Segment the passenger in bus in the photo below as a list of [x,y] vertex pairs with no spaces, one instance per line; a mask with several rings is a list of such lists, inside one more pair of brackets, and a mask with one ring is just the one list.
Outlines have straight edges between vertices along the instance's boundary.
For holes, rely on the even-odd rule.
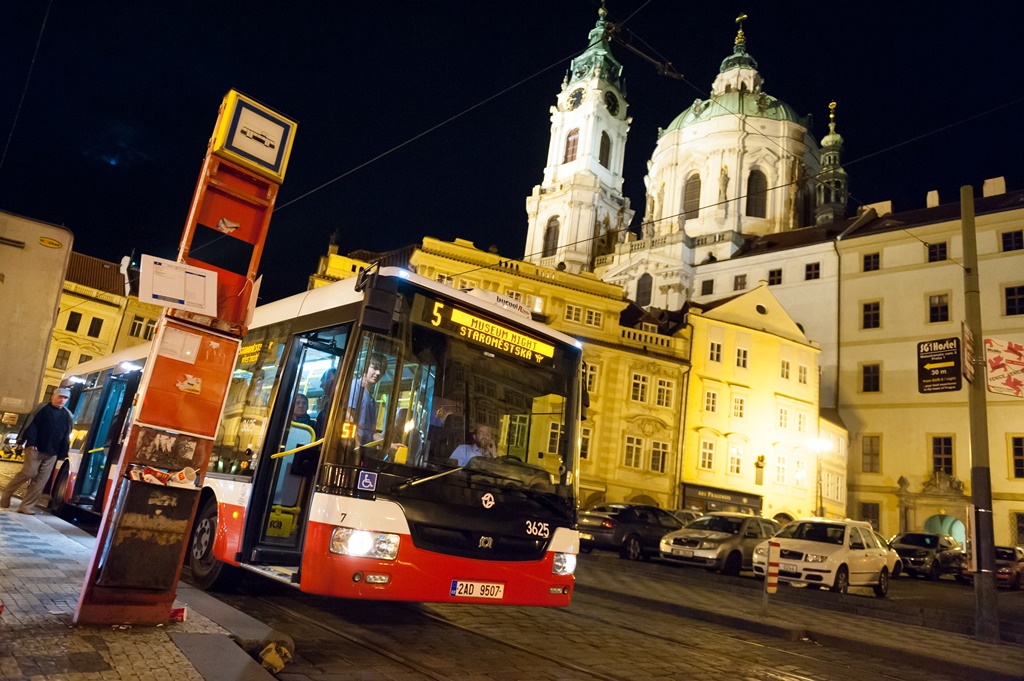
[[308,413],[309,400],[304,393],[297,393],[294,401],[292,421],[312,427],[316,424],[313,419]]
[[326,371],[321,377],[320,384],[322,390],[322,394],[318,400],[318,410],[315,422],[315,432],[318,437],[322,437],[325,431],[331,403],[333,396],[337,371],[334,367]]
[[383,373],[388,369],[388,360],[382,353],[371,353],[366,368],[362,376],[354,378],[351,384],[348,396],[346,421],[356,424],[356,434],[357,444],[361,446],[380,439],[380,434],[377,430],[377,403],[373,394],[373,389]]
[[450,457],[456,461],[458,466],[465,466],[470,459],[479,456],[493,458],[497,456],[492,427],[478,423],[472,433],[473,443],[459,445],[454,451]]

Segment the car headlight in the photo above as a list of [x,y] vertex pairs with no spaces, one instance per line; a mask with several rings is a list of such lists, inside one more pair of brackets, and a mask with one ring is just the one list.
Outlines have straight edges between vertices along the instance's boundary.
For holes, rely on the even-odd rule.
[[335,527],[332,532],[329,548],[330,552],[346,556],[373,558],[385,560],[393,560],[397,557],[400,540],[399,535],[391,533],[374,532],[342,527]]
[[766,556],[768,552],[768,548],[766,547],[759,546],[754,549],[754,555],[759,556]]
[[997,572],[1001,574],[1008,574],[1010,573],[1010,569],[1006,567],[1000,567],[1002,568],[998,568]]
[[577,555],[569,553],[555,553],[552,570],[553,574],[562,575],[573,575],[577,561]]
[[824,555],[816,554],[805,554],[805,561],[813,563],[823,563],[828,560],[828,556]]
[[709,541],[705,540],[700,542],[698,549],[716,549],[720,546],[720,542],[714,541]]

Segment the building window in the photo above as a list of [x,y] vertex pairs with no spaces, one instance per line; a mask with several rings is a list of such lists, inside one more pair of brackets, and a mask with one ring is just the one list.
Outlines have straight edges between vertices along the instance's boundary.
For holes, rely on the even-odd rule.
[[1024,286],[1014,286],[1005,288],[1006,315],[1019,315],[1024,314]]
[[63,370],[67,369],[70,358],[70,350],[64,349],[59,349],[56,354],[53,366],[54,368]]
[[728,468],[728,474],[739,475],[741,474],[742,459],[742,449],[738,447],[730,447],[729,451]]
[[927,243],[927,252],[928,262],[941,262],[946,260],[947,254],[947,245],[944,241],[939,243]]
[[140,315],[135,315],[130,325],[129,332],[129,336],[137,338],[141,338],[145,328],[146,319]]
[[797,430],[802,433],[807,431],[807,418],[806,414],[802,413],[798,413],[797,418]]
[[102,329],[104,320],[103,319],[95,317],[91,319],[89,328],[87,335],[94,338],[98,338],[100,336]]
[[780,372],[781,378],[786,379],[790,379],[790,372],[791,364],[789,360],[781,360],[781,365]]
[[736,366],[740,368],[747,368],[748,364],[748,350],[744,348],[737,348],[736,361]]
[[599,153],[599,162],[604,168],[609,168],[611,141],[609,136],[606,131],[602,131],[601,135]]
[[880,392],[880,364],[867,364],[862,366],[862,392],[866,393],[873,392]]
[[937,472],[942,472],[952,476],[953,473],[953,442],[952,437],[948,436],[932,437],[933,470]]
[[577,157],[577,153],[579,137],[579,129],[574,127],[568,134],[566,138],[565,150],[563,163],[569,163],[575,161]]
[[436,276],[436,281],[444,285],[453,286],[454,281],[452,276],[442,273],[438,273]]
[[863,272],[876,271],[880,269],[880,253],[871,253],[863,256]]
[[1002,242],[1002,249],[1004,252],[1024,249],[1024,230],[1014,230],[1016,231],[1005,232],[1001,234]]
[[566,320],[579,323],[582,319],[582,308],[567,303],[565,310],[564,317]]
[[65,329],[70,332],[77,332],[79,328],[82,318],[81,313],[73,311],[69,313],[69,315]]
[[699,465],[702,470],[713,470],[714,466],[715,444],[714,442],[702,439],[700,447],[700,460]]
[[553,422],[549,424],[549,436],[547,448],[548,453],[554,454],[560,452],[560,446],[561,436],[564,435],[564,428],[558,422]]
[[785,485],[787,477],[787,457],[784,455],[778,455],[776,459],[775,478],[774,482]]
[[771,287],[771,285],[782,285],[782,269],[773,269],[769,270],[768,277],[768,283]]
[[734,396],[733,403],[733,416],[737,418],[745,418],[745,398],[738,396]]
[[778,410],[778,427],[781,429],[788,429],[788,409],[784,407],[780,407]]
[[766,217],[767,193],[767,180],[765,175],[759,170],[751,170],[748,177],[747,190],[746,215],[752,217],[757,217],[762,218]]
[[684,219],[693,219],[698,217],[700,208],[701,180],[699,175],[694,174],[686,180],[684,188],[684,198],[683,203]]
[[586,311],[585,323],[590,326],[601,327],[603,318],[602,312],[588,309]]
[[1012,437],[1011,441],[1013,477],[1019,479],[1024,478],[1024,437]]
[[703,280],[701,283],[701,295],[710,295],[714,293],[714,280]]
[[808,367],[805,365],[798,365],[798,383],[805,385],[808,383]]
[[815,280],[820,278],[820,263],[814,262],[816,263],[807,263],[805,266],[805,280]]
[[86,362],[90,361],[93,359],[93,355],[81,354],[78,360],[78,364],[82,364]]
[[587,364],[586,371],[586,387],[588,392],[596,392],[599,369],[597,365],[593,364]]
[[642,464],[642,454],[644,442],[642,438],[631,436],[626,436],[625,441],[624,466],[632,468],[640,468]]
[[859,514],[860,520],[870,523],[875,531],[880,531],[880,504],[873,502],[863,502],[859,504]]
[[646,402],[646,394],[649,378],[645,375],[637,373],[633,373],[632,377],[631,400],[637,402]]
[[657,379],[656,402],[657,406],[666,407],[672,407],[674,398],[674,381],[667,379]]
[[734,276],[734,291],[740,291],[745,290],[747,285],[746,280],[746,274],[740,274]]
[[948,294],[942,294],[929,296],[929,322],[933,323],[949,321],[949,298]]
[[523,299],[522,293],[514,290],[506,289],[504,295],[508,298],[517,302],[521,304]]
[[589,445],[591,437],[591,428],[582,428],[581,431],[580,458],[584,460],[589,459]]
[[880,328],[880,303],[876,301],[874,302],[864,303],[862,306],[862,329]]
[[143,336],[145,340],[152,340],[155,330],[156,320],[150,319],[146,323],[146,328]]
[[880,473],[880,435],[864,435],[862,438],[862,472],[867,473]]
[[794,482],[797,486],[806,487],[807,478],[806,465],[806,460],[799,458],[794,460]]
[[664,473],[666,468],[666,463],[668,456],[669,447],[668,443],[663,442],[653,441],[652,446],[650,469],[653,472]]
[[644,333],[657,334],[658,332],[658,328],[657,324],[645,322],[641,323],[641,329]]
[[722,352],[722,344],[717,342],[709,342],[709,361],[717,362],[721,362]]
[[1012,521],[1015,526],[1015,536],[1014,545],[1020,545],[1024,544],[1024,513],[1014,513]]
[[556,255],[559,237],[559,221],[557,217],[551,217],[548,221],[545,229],[542,250],[542,257],[550,257]]
[[717,412],[717,401],[718,396],[717,391],[712,390],[708,390],[705,392],[704,407],[705,412]]
[[644,273],[637,281],[637,288],[636,301],[639,306],[645,307],[651,304],[653,283],[653,277],[648,273]]

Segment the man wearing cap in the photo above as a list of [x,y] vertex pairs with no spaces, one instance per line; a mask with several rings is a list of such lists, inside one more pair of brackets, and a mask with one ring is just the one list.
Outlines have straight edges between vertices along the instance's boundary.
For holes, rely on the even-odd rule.
[[12,494],[25,482],[29,484],[18,509],[19,513],[33,515],[37,513],[35,507],[58,459],[64,459],[68,455],[73,419],[72,413],[64,406],[71,395],[68,388],[62,387],[54,390],[49,401],[39,404],[30,416],[21,434],[24,445],[24,462],[20,471],[15,474],[0,494],[0,508],[9,508]]

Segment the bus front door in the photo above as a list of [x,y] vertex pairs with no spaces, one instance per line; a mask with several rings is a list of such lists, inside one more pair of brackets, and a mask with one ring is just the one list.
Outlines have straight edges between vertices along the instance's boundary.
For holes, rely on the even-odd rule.
[[83,454],[71,500],[72,504],[88,511],[102,513],[104,501],[108,493],[107,484],[110,468],[116,461],[120,448],[122,431],[140,383],[141,372],[136,371],[128,374],[111,377],[105,388],[92,431],[84,443]]

